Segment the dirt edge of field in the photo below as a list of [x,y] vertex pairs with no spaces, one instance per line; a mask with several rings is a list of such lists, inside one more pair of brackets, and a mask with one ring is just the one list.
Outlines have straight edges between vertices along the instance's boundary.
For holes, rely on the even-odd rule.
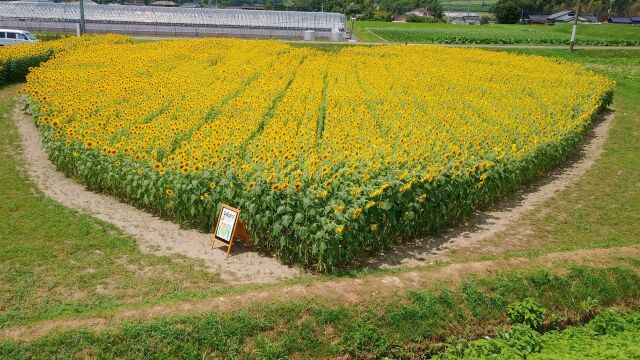
[[367,302],[369,300],[384,297],[391,297],[413,289],[424,289],[440,284],[455,286],[473,277],[486,277],[504,270],[514,271],[542,267],[561,273],[571,266],[584,265],[603,267],[620,258],[640,256],[640,246],[627,246],[618,248],[590,249],[551,253],[532,258],[520,257],[511,259],[449,264],[435,269],[431,268],[381,276],[375,275],[354,279],[353,278],[318,282],[307,285],[297,285],[250,291],[234,295],[213,297],[206,299],[128,309],[101,316],[96,316],[47,320],[27,325],[10,327],[0,330],[0,337],[16,341],[31,341],[55,332],[79,329],[99,331],[115,326],[122,322],[139,320],[147,321],[162,317],[190,315],[196,315],[214,311],[222,313],[260,304],[298,300],[321,301],[328,304],[348,306]]

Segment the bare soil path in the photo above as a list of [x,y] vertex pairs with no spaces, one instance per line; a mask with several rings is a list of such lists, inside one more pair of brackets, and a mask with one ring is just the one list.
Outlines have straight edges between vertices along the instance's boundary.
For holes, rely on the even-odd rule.
[[249,306],[263,303],[282,302],[297,299],[316,299],[336,305],[352,305],[362,303],[372,299],[394,296],[408,290],[429,288],[439,283],[455,286],[473,276],[489,276],[499,271],[528,269],[543,266],[553,271],[565,271],[568,264],[572,265],[606,266],[620,257],[640,257],[640,245],[616,248],[581,250],[553,253],[534,258],[514,258],[506,260],[475,262],[452,264],[443,267],[404,272],[392,275],[361,277],[319,282],[308,285],[299,285],[244,292],[236,295],[222,296],[201,300],[188,301],[166,305],[158,305],[131,309],[100,316],[47,320],[23,326],[18,326],[0,329],[0,339],[7,338],[17,341],[29,341],[46,335],[52,332],[82,328],[94,331],[99,331],[124,321],[137,320],[147,320],[174,315],[195,315],[213,311],[222,313]]

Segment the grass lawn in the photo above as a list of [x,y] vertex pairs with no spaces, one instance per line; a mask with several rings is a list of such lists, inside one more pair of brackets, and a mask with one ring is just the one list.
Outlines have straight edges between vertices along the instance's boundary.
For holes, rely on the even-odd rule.
[[636,309],[638,305],[633,299],[640,297],[639,274],[640,258],[611,267],[570,267],[563,276],[540,267],[522,271],[505,271],[486,278],[469,279],[459,284],[443,283],[432,288],[415,291],[399,291],[395,296],[369,299],[359,306],[339,306],[322,304],[322,299],[294,300],[249,306],[242,310],[220,314],[213,312],[202,315],[171,316],[153,321],[131,321],[97,332],[80,329],[56,333],[31,341],[18,342],[0,339],[0,358],[14,359],[31,358],[161,358],[200,359],[205,358],[228,359],[279,359],[334,358],[367,359],[389,357],[395,359],[427,358],[444,348],[440,343],[446,339],[464,334],[472,338],[500,333],[507,324],[507,311],[510,304],[531,297],[547,310],[543,325],[547,330],[560,329],[569,324],[587,319],[601,307],[614,305],[627,309]]
[[[506,308],[511,302],[532,296],[550,310],[547,325],[553,328],[584,319],[594,308],[616,304],[638,308],[640,259],[621,257],[605,268],[566,265],[561,269],[537,268],[524,271],[503,271],[486,278],[463,278],[455,282],[411,292],[399,291],[394,296],[368,299],[359,305],[347,306],[325,305],[322,301],[282,300],[278,304],[253,306],[226,314],[172,317],[167,319],[128,322],[100,332],[80,330],[53,334],[32,342],[17,342],[0,339],[0,358],[101,357],[224,357],[276,358],[349,355],[353,358],[392,356],[402,358],[433,353],[447,336],[465,333],[471,337],[497,333],[506,322]],[[242,289],[230,289],[215,275],[205,272],[197,262],[144,255],[138,251],[135,242],[114,227],[65,208],[42,196],[20,169],[18,140],[10,115],[13,105],[7,97],[0,99],[0,190],[0,292],[0,329],[41,320],[88,315],[148,304],[162,303],[166,305],[181,299],[200,298]],[[543,210],[528,214],[516,225],[477,248],[449,254],[453,262],[542,254],[562,250],[620,246],[640,243],[640,127],[640,50],[580,50],[570,54],[563,50],[521,49],[520,53],[568,58],[613,78],[618,82],[614,103],[615,118],[604,154],[578,183],[546,202]],[[485,250],[499,248],[503,241],[516,236],[519,241],[499,252]],[[371,270],[347,274],[354,277],[383,274]]]
[[[354,33],[360,41],[369,42],[399,42],[422,43],[465,44],[524,44],[557,45],[568,44],[570,38],[572,24],[557,24],[553,26],[494,24],[476,26],[445,24],[428,24],[361,21],[356,23]],[[577,32],[577,45],[640,45],[640,28],[632,26],[626,26],[603,24],[596,25],[584,24],[579,24]]]

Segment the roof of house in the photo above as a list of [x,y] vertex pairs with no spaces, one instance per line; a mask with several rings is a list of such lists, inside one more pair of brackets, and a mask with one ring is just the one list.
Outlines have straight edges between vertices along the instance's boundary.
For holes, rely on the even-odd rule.
[[431,16],[431,14],[427,9],[423,8],[417,8],[415,9],[405,13],[405,15],[410,15],[424,17]]
[[158,0],[160,1],[156,1],[149,4],[152,6],[162,6],[177,7],[178,5],[178,4],[172,1],[166,0]]
[[447,17],[452,18],[468,16],[480,16],[480,14],[479,13],[467,12],[444,12],[444,15]]
[[632,16],[631,19],[633,23],[640,23],[640,16]]
[[553,19],[549,19],[549,15],[537,15],[533,14],[535,15],[528,15],[528,18],[533,22],[544,22],[553,21]]
[[579,17],[579,21],[581,17],[582,18],[588,21],[593,23],[597,23],[598,21],[598,19],[593,15],[580,15]]
[[609,23],[629,24],[632,24],[632,19],[629,17],[614,16],[610,16],[608,20]]
[[574,14],[573,10],[564,10],[566,11],[562,11],[549,15],[548,18],[552,19],[556,20],[555,19],[568,15],[570,16]]

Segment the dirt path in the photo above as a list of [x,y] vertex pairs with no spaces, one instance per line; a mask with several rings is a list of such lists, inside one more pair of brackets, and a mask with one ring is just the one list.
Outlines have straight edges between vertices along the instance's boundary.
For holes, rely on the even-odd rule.
[[125,233],[135,238],[142,252],[158,255],[172,255],[177,254],[196,259],[202,259],[207,269],[221,274],[223,279],[233,284],[256,283],[268,283],[298,276],[300,272],[296,269],[285,266],[275,259],[244,250],[242,246],[234,247],[233,256],[226,258],[226,248],[211,248],[211,235],[202,233],[196,230],[187,230],[169,221],[163,220],[129,205],[120,202],[112,197],[86,190],[82,185],[66,177],[55,169],[42,146],[41,136],[30,116],[23,114],[16,105],[13,116],[21,141],[25,169],[31,179],[45,195],[68,207],[90,214],[99,219],[117,226]]
[[607,249],[594,249],[552,253],[535,258],[515,258],[506,260],[463,263],[448,265],[440,268],[406,272],[395,275],[373,276],[354,279],[352,278],[301,285],[246,292],[234,295],[216,297],[202,300],[188,301],[167,305],[160,305],[126,310],[98,317],[85,317],[66,319],[47,320],[27,325],[0,329],[0,339],[7,338],[17,341],[29,341],[46,335],[54,331],[77,329],[81,328],[98,331],[125,321],[134,320],[149,320],[161,317],[176,315],[195,315],[213,311],[222,313],[256,304],[289,301],[293,299],[317,299],[337,305],[351,305],[365,302],[370,299],[393,296],[412,289],[424,289],[443,282],[455,286],[473,276],[489,276],[503,270],[522,270],[534,267],[544,267],[554,271],[565,271],[567,266],[572,265],[608,266],[612,261],[623,257],[640,257],[640,245]]
[[431,263],[437,260],[447,260],[447,251],[453,249],[468,248],[478,244],[505,230],[516,223],[522,215],[538,207],[557,193],[579,180],[601,155],[612,124],[614,115],[611,111],[603,115],[595,124],[587,136],[581,148],[567,163],[541,178],[526,186],[519,187],[516,191],[487,209],[477,212],[471,217],[466,225],[446,230],[442,236],[421,238],[404,244],[396,245],[379,256],[370,260],[368,266],[375,268],[384,268]]

